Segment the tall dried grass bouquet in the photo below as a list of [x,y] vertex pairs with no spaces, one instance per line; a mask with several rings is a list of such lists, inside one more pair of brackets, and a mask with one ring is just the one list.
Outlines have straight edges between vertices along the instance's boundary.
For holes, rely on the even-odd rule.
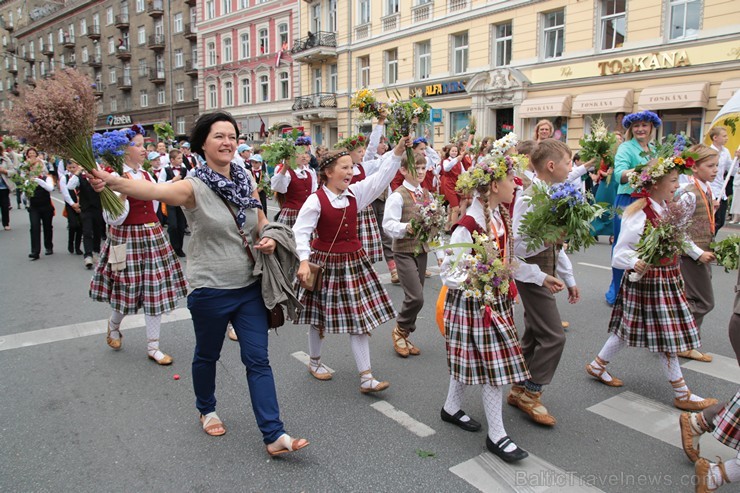
[[[24,88],[14,102],[13,108],[6,113],[10,130],[14,135],[43,150],[76,161],[86,172],[91,172],[97,168],[92,146],[92,140],[97,112],[92,80],[74,69],[61,69],[50,79],[39,80],[35,88]],[[100,194],[102,207],[116,217],[124,211],[123,202],[107,187]]]

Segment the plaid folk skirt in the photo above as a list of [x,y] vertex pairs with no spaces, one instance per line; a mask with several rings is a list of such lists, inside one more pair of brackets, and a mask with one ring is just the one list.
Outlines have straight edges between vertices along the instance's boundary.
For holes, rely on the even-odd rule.
[[530,377],[521,349],[517,332],[514,324],[511,300],[506,296],[498,297],[496,308],[491,311],[491,323],[486,323],[480,302],[472,298],[464,298],[462,290],[450,289],[446,297],[444,309],[445,331],[448,365],[451,375],[455,380],[467,384],[489,384],[495,386],[501,386],[511,383],[524,381]]
[[[146,315],[159,315],[176,309],[178,300],[187,296],[187,285],[178,259],[163,232],[159,222],[146,225],[131,225],[111,226],[106,241],[101,249],[100,258],[90,285],[90,296],[93,300],[109,303],[114,310],[124,314],[135,314],[141,307]],[[126,244],[126,269],[114,273],[108,264],[109,248],[113,245]]]
[[359,239],[372,264],[383,260],[383,249],[379,226],[372,206],[371,205],[359,212],[358,221],[358,233]]
[[295,209],[281,208],[277,218],[277,222],[284,224],[291,228],[294,226],[299,213],[299,209]]
[[365,251],[363,249],[352,253],[332,253],[312,251],[310,261],[324,265],[321,290],[312,292],[298,287],[297,296],[304,307],[297,320],[296,324],[308,324],[324,328],[324,332],[334,334],[346,333],[353,334],[366,334],[386,322],[396,317],[396,312],[388,295],[381,283]]
[[659,267],[652,266],[640,281],[632,282],[628,279],[630,271],[626,271],[622,279],[619,293],[614,305],[608,331],[613,333],[633,347],[647,348],[651,352],[677,353],[700,347],[697,327],[685,296],[684,285],[678,264],[669,266]]
[[730,402],[724,406],[722,410],[717,415],[714,420],[715,428],[713,432],[714,437],[722,443],[736,450],[740,451],[740,391],[738,391]]

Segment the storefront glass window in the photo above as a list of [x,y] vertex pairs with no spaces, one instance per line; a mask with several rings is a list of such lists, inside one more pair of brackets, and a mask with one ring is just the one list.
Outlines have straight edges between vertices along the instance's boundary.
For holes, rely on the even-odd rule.
[[660,130],[660,135],[663,136],[670,134],[679,134],[683,132],[689,137],[699,141],[701,138],[701,133],[703,113],[703,109],[682,109],[678,110],[666,110],[659,113],[663,123]]
[[470,109],[465,111],[450,111],[449,116],[450,127],[449,138],[453,138],[457,133],[459,131],[468,125],[471,113]]
[[529,138],[537,140],[535,135],[534,137],[534,129],[537,123],[538,122],[543,119],[549,120],[552,124],[554,129],[552,138],[565,142],[567,141],[568,125],[568,118],[559,116],[557,117],[546,117],[529,119],[528,126],[528,131],[520,138]]

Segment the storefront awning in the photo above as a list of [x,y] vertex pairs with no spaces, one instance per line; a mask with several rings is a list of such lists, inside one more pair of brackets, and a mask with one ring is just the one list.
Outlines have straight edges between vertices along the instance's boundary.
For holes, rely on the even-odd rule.
[[616,113],[620,112],[631,113],[633,110],[633,89],[626,89],[624,90],[618,90],[586,93],[576,96],[573,101],[572,108],[573,115],[608,113]]
[[740,90],[740,79],[730,79],[721,83],[717,96],[717,105],[722,106],[726,104],[735,93],[736,91]]
[[519,108],[519,118],[553,117],[558,116],[564,116],[569,117],[571,114],[571,95],[564,95],[562,96],[556,96],[536,98],[530,98],[523,101]]
[[707,106],[709,97],[709,82],[700,82],[698,83],[691,83],[672,85],[648,87],[640,94],[638,106],[639,110],[658,110],[688,108],[704,108]]

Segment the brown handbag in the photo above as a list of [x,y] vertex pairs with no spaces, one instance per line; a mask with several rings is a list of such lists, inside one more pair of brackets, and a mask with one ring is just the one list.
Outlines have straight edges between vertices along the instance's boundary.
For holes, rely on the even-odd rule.
[[[318,292],[321,288],[323,278],[324,266],[319,264],[308,261],[309,271],[309,275],[305,281],[300,281],[300,286],[308,291],[314,292]],[[341,230],[341,226],[346,216],[346,206],[344,209],[342,218],[334,238],[329,249],[330,253],[338,236],[339,231]]]
[[[272,309],[268,309],[268,325],[270,329],[275,329],[284,325],[285,321],[284,312],[281,305],[277,304]],[[256,263],[247,239],[246,234],[239,225],[235,214],[227,200],[219,196],[222,200],[233,217],[243,244],[250,259],[254,263]]]

